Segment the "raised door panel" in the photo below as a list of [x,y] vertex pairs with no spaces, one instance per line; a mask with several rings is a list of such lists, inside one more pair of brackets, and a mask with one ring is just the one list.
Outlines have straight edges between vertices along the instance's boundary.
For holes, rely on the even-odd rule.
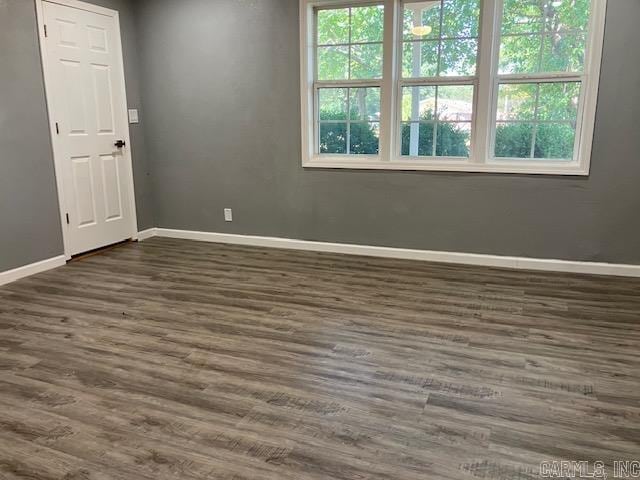
[[85,96],[84,78],[82,64],[78,61],[60,59],[60,70],[62,74],[63,86],[62,98],[65,109],[63,126],[69,135],[87,135],[89,132],[89,127],[87,123],[87,104]]
[[100,159],[105,208],[105,222],[114,221],[123,218],[123,208],[122,210],[123,201],[121,191],[122,180],[120,172],[118,157],[114,155],[102,155],[98,158]]
[[98,135],[114,135],[114,111],[111,72],[109,65],[103,65],[91,64],[90,67],[95,104],[96,126]]
[[54,25],[57,27],[58,46],[61,47],[78,49],[80,46],[80,29],[77,22],[69,18],[56,18]]
[[108,43],[108,34],[105,28],[101,27],[102,26],[87,25],[86,30],[87,28],[88,47],[91,52],[104,54],[109,53]]
[[77,218],[78,228],[84,228],[97,224],[94,172],[90,156],[83,156],[70,158],[71,172],[71,177],[73,188],[73,196],[74,208]]

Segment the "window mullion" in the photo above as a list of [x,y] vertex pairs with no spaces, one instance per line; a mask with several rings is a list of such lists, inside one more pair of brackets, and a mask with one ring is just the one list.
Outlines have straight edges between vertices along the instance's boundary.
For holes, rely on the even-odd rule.
[[452,77],[442,76],[440,77],[426,77],[404,78],[398,81],[403,86],[409,86],[438,85],[446,86],[455,85],[472,85],[476,83],[476,76],[466,76]]
[[501,84],[535,83],[546,83],[569,82],[579,82],[584,80],[584,73],[560,72],[520,74],[501,74],[496,75],[497,81]]
[[398,24],[397,18],[399,0],[384,0],[384,26],[383,49],[383,72],[381,88],[381,106],[379,144],[379,154],[381,159],[385,161],[391,160],[394,156],[395,143],[396,141],[394,131],[395,120],[398,113],[394,111],[395,98],[397,89],[397,78],[395,64],[396,60],[396,47]]
[[382,80],[378,79],[367,79],[361,80],[355,79],[357,80],[329,80],[315,81],[314,85],[319,88],[355,88],[378,87],[382,86]]
[[[437,141],[438,131],[439,109],[438,105],[439,91],[439,86],[435,86],[434,112],[434,121],[432,133],[432,156],[436,158],[437,152]],[[438,62],[439,65],[439,59]]]
[[478,81],[475,91],[476,91],[474,128],[472,134],[472,153],[471,158],[473,163],[484,163],[492,155],[491,148],[491,143],[494,122],[493,117],[495,99],[497,64],[500,36],[500,24],[502,13],[502,0],[483,0],[482,4],[477,75]]
[[350,126],[351,118],[351,88],[346,89],[347,94],[346,103],[346,154],[351,154],[351,124]]
[[348,40],[348,79],[352,79],[351,71],[352,43],[352,8],[349,8],[349,19]]
[[534,104],[534,125],[532,133],[531,145],[530,154],[530,158],[535,158],[535,149],[537,137],[538,127],[538,116],[540,93],[540,84],[536,84],[536,92]]

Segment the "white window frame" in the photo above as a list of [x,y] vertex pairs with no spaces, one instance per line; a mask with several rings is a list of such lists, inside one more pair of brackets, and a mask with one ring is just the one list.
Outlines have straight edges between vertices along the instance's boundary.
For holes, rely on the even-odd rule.
[[[498,75],[497,70],[500,41],[500,28],[503,0],[481,0],[481,13],[479,31],[478,59],[474,83],[475,87],[470,156],[466,158],[426,157],[410,157],[400,155],[400,99],[402,85],[421,83],[401,78],[401,67],[402,31],[402,0],[300,0],[301,122],[302,166],[306,168],[332,168],[445,171],[589,176],[591,154],[604,35],[605,17],[607,0],[592,0],[583,74]],[[369,86],[379,85],[381,89],[381,107],[379,153],[375,155],[347,154],[319,154],[317,150],[315,74],[315,8],[344,7],[372,4],[384,4],[383,75],[382,80],[359,80],[335,82],[335,86],[343,87],[364,85]],[[498,158],[492,157],[497,101],[498,83],[500,79],[515,82],[533,83],[547,80],[567,81],[578,80],[582,83],[573,160],[521,159]],[[470,82],[468,76],[456,81],[449,77],[442,80],[442,84]],[[332,82],[324,81],[322,87],[332,86]]]

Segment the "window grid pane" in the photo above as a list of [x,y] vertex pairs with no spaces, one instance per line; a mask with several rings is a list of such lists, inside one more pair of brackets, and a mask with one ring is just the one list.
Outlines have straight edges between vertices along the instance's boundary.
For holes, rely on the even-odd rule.
[[552,83],[500,84],[498,90],[497,123],[496,121],[494,156],[500,158],[515,158],[528,159],[541,158],[563,160],[572,160],[577,126],[577,116],[581,82],[554,82]]
[[384,7],[380,5],[317,10],[316,16],[316,80],[380,79],[382,75],[382,63],[384,19]]
[[342,44],[349,44],[349,8],[336,8],[334,9],[322,9],[317,11],[317,45]]
[[323,154],[378,154],[379,150],[380,110],[380,87],[356,87],[339,88],[318,88],[318,102],[318,153]]
[[401,155],[408,156],[453,157],[468,157],[470,152],[470,144],[473,110],[474,85],[423,85],[421,86],[406,86],[402,88],[401,137]]
[[480,0],[436,0],[428,2],[404,2],[403,10],[402,78],[423,78],[441,76],[474,76],[476,71],[478,44],[478,29],[480,13]]
[[499,60],[499,74],[555,73],[560,72],[572,72],[579,73],[583,71],[586,42],[586,33],[590,12],[590,0],[504,0],[502,19]]

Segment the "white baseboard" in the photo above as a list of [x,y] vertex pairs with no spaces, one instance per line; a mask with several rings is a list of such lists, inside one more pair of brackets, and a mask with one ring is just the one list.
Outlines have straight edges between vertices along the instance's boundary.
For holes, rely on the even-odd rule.
[[150,228],[145,230],[138,232],[136,240],[141,241],[156,236],[156,228]]
[[66,259],[64,255],[59,256],[55,257],[27,265],[3,272],[0,272],[0,286],[10,283],[25,277],[46,271],[66,264]]
[[518,269],[619,276],[640,277],[640,265],[602,263],[508,256],[397,248],[300,240],[284,238],[218,233],[159,228],[152,228],[139,233],[139,240],[155,237],[153,236],[212,242],[322,252],[338,253],[400,259],[509,268]]

